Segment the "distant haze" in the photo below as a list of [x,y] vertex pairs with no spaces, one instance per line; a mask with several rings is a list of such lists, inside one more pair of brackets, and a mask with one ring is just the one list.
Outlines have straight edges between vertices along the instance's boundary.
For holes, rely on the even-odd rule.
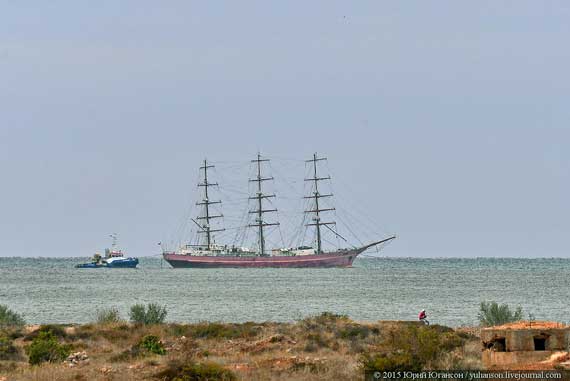
[[[390,256],[470,256],[565,257],[569,256],[570,206],[570,48],[570,3],[563,1],[391,2],[287,1],[206,1],[85,1],[27,2],[5,1],[0,9],[0,256],[87,256],[109,245],[108,233],[117,232],[127,253],[140,256],[160,253],[157,242],[170,238],[194,199],[199,162],[206,157],[218,163],[247,163],[259,151],[271,158],[307,160],[315,151],[329,158],[328,168],[345,194],[378,223],[378,238],[393,232],[400,237],[380,254]],[[303,180],[302,162],[297,172],[292,165],[285,176]],[[247,189],[247,180],[230,175],[234,187]],[[350,226],[358,235],[359,225]]]

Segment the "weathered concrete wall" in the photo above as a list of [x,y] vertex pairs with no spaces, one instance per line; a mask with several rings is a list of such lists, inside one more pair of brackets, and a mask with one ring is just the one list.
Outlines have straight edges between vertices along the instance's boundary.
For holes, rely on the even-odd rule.
[[[485,368],[490,369],[514,369],[520,366],[539,363],[549,359],[554,353],[567,351],[570,340],[570,328],[556,328],[544,327],[511,329],[500,327],[495,328],[486,328],[481,331],[482,349],[482,361]],[[540,339],[545,339],[544,344],[544,350],[537,350],[535,347],[535,338]],[[504,339],[504,347],[503,347],[501,339]]]
[[537,351],[527,352],[523,351],[511,352],[498,352],[487,350],[482,353],[482,362],[485,369],[514,369],[521,365],[538,363],[549,359],[557,351]]
[[506,352],[525,351],[535,351],[534,337],[542,337],[546,338],[546,351],[566,350],[570,337],[570,331],[567,327],[563,329],[524,329],[520,330],[504,329],[485,329],[481,331],[481,339],[484,346],[498,338],[506,338]]

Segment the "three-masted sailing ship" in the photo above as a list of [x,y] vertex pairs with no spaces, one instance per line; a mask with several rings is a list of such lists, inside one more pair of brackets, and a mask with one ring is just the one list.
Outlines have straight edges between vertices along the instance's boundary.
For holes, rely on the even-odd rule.
[[276,196],[263,192],[263,183],[274,179],[262,175],[262,163],[270,161],[259,154],[252,162],[256,168],[256,176],[248,181],[255,184],[256,192],[248,198],[253,201],[255,208],[247,212],[255,216],[255,220],[246,226],[257,230],[257,247],[253,249],[234,245],[225,245],[214,242],[214,233],[221,232],[226,229],[212,227],[211,222],[223,216],[212,211],[211,205],[221,204],[221,200],[211,200],[209,189],[214,186],[218,186],[218,182],[209,182],[208,171],[215,167],[205,160],[199,169],[203,176],[198,186],[203,189],[203,198],[195,204],[201,207],[203,213],[192,221],[198,226],[198,232],[204,236],[200,244],[185,244],[175,251],[163,251],[163,258],[175,268],[233,268],[286,267],[291,268],[350,267],[355,259],[366,250],[390,241],[397,237],[391,236],[362,246],[328,251],[324,251],[322,239],[323,227],[338,235],[330,226],[337,224],[333,221],[321,220],[325,213],[336,209],[323,206],[321,199],[332,197],[331,193],[319,193],[319,183],[324,180],[330,180],[330,176],[318,177],[318,163],[327,159],[319,156],[315,153],[311,159],[306,161],[312,166],[311,177],[303,180],[312,182],[311,193],[303,198],[311,200],[311,207],[303,212],[312,216],[306,226],[315,229],[314,245],[272,249],[268,251],[266,247],[266,229],[273,226],[278,226],[279,222],[266,220],[265,215],[278,210],[267,205],[268,200]]

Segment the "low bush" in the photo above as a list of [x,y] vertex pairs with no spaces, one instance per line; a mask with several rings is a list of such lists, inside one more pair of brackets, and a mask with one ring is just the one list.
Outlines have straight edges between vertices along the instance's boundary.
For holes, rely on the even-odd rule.
[[301,328],[307,331],[314,331],[323,328],[329,328],[333,326],[341,324],[351,322],[347,315],[343,315],[330,312],[324,312],[318,315],[306,317],[298,322]]
[[175,336],[190,336],[190,326],[186,324],[171,323],[166,326],[170,335]]
[[315,328],[319,326],[328,326],[332,324],[335,324],[339,322],[346,322],[350,320],[347,315],[338,314],[330,312],[323,312],[322,314],[307,317],[301,320],[300,319],[300,323],[309,329]]
[[448,331],[445,327],[408,326],[403,327],[386,332],[377,352],[371,353],[365,353],[360,360],[362,366],[367,370],[382,371],[400,371],[404,370],[415,371],[419,371],[436,363],[441,356],[463,345],[465,341],[451,330]]
[[26,337],[22,329],[21,328],[23,327],[7,327],[0,330],[0,336],[5,336],[12,340],[15,340],[22,337]]
[[480,311],[478,315],[479,320],[482,326],[494,326],[522,320],[523,314],[522,309],[519,305],[513,312],[507,304],[502,304],[500,305],[496,302],[484,302],[486,301],[480,303]]
[[348,315],[343,314],[339,314],[331,312],[325,311],[320,314],[313,317],[314,320],[318,323],[324,324],[332,322],[336,322],[340,320],[344,321],[349,320]]
[[42,325],[36,330],[29,333],[24,336],[24,341],[31,341],[37,338],[42,333],[48,332],[52,335],[57,338],[66,338],[67,334],[62,326],[54,324],[49,324],[45,325]]
[[112,362],[124,362],[132,360],[132,359],[144,357],[151,354],[165,355],[167,352],[163,344],[157,336],[151,335],[147,335],[142,338],[137,344],[126,350],[122,352],[111,357],[110,360]]
[[0,305],[0,328],[15,327],[21,327],[25,325],[25,321],[22,315],[15,312],[10,309],[5,305]]
[[117,308],[113,307],[109,308],[105,308],[97,311],[96,314],[96,322],[99,324],[105,324],[118,323],[122,321],[120,314]]
[[185,363],[175,362],[170,362],[166,369],[155,375],[156,378],[166,381],[233,381],[237,380],[236,375],[231,371],[214,362],[189,362]]
[[307,361],[302,361],[302,360],[292,364],[289,371],[296,372],[301,372],[305,374],[308,373],[322,373],[326,371],[328,367],[324,364],[326,363]]
[[122,324],[112,324],[100,326],[96,328],[91,329],[87,330],[80,327],[78,334],[80,333],[86,336],[88,335],[92,338],[97,340],[102,338],[112,343],[118,343],[124,341],[130,340],[133,336],[133,332],[131,326],[127,324]]
[[162,355],[167,354],[163,344],[157,336],[151,335],[146,335],[139,344],[140,347],[150,353],[155,354]]
[[65,331],[65,327],[64,327],[60,325],[52,324],[49,324],[45,325],[41,325],[38,331],[39,332],[49,332],[55,336],[59,338],[64,338],[68,335]]
[[129,313],[129,317],[132,323],[139,324],[149,325],[154,324],[159,324],[164,323],[167,315],[167,311],[165,307],[159,305],[154,303],[149,303],[146,307],[142,304],[137,304],[132,306]]
[[325,348],[329,347],[329,340],[327,340],[324,336],[319,333],[311,333],[306,335],[306,337],[307,343],[305,347],[305,351],[309,352],[313,352],[321,348]]
[[422,364],[410,352],[392,352],[390,353],[377,354],[371,355],[367,354],[363,356],[362,363],[365,369],[377,371],[403,371],[418,372],[422,370]]
[[16,371],[18,369],[19,365],[17,361],[0,361],[0,374],[9,373]]
[[[368,327],[363,325],[352,324],[340,328],[336,333],[337,337],[342,339],[349,340],[365,339],[367,337],[372,333],[374,329]],[[380,332],[376,328],[375,331],[376,333]]]
[[240,324],[226,324],[214,322],[203,322],[192,326],[187,333],[194,338],[223,338],[227,339],[246,338],[251,338],[257,336],[261,330],[257,324],[251,322]]
[[32,365],[37,365],[44,362],[61,362],[67,358],[71,351],[71,346],[67,345],[63,345],[59,343],[56,336],[50,331],[41,331],[38,335],[26,349],[29,359],[29,363]]
[[18,352],[17,348],[13,344],[13,340],[9,336],[5,335],[0,332],[0,360],[12,360],[18,357]]

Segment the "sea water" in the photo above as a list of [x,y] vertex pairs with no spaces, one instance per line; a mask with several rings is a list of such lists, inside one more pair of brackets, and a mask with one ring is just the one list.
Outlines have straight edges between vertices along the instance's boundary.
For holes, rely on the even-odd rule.
[[494,301],[522,307],[526,318],[531,314],[538,320],[569,321],[570,281],[570,259],[456,258],[427,259],[411,258],[357,258],[352,268],[314,269],[173,269],[160,258],[140,258],[139,269],[77,269],[73,266],[86,260],[77,258],[0,258],[0,303],[22,314],[29,323],[86,323],[94,320],[97,310],[115,306],[126,319],[130,306],[136,303],[158,303],[167,307],[167,320],[178,322],[217,321],[233,322],[256,321],[291,321],[326,311],[349,315],[353,319],[363,321],[388,320],[415,320],[420,309],[426,309],[431,322],[452,326],[476,324],[480,301]]

